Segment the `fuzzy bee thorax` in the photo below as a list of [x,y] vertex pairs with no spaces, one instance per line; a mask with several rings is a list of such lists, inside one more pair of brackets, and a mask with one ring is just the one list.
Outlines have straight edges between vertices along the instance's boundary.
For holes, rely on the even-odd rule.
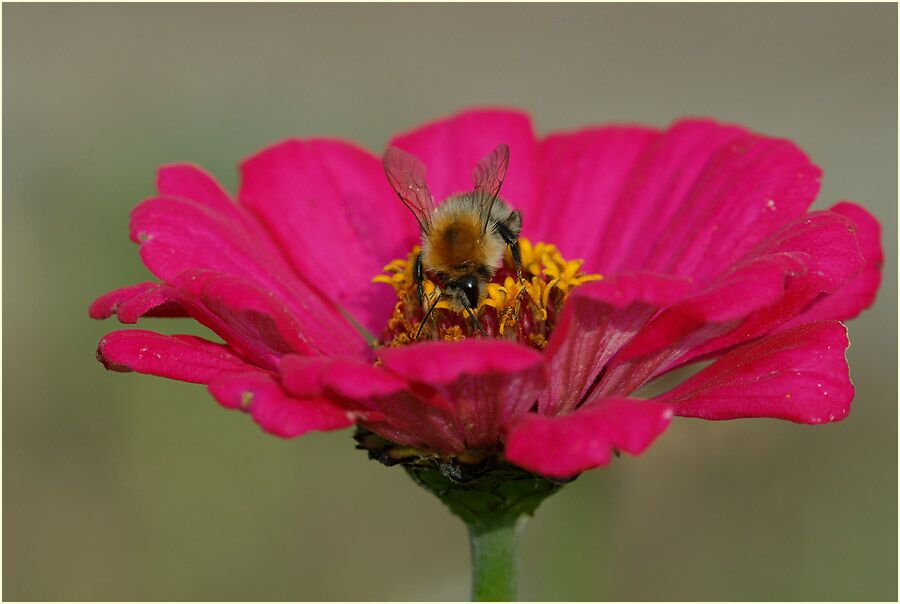
[[448,199],[435,211],[429,231],[423,235],[422,260],[427,270],[449,274],[482,266],[488,268],[492,274],[501,261],[505,243],[490,228],[484,235],[478,214],[471,209],[471,202],[465,195]]

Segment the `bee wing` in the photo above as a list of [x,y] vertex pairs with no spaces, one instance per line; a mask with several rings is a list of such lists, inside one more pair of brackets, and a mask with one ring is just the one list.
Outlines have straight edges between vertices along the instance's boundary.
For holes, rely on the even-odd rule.
[[383,165],[388,181],[401,200],[412,212],[416,218],[423,232],[429,232],[431,225],[431,218],[435,208],[433,198],[426,185],[426,167],[422,162],[412,155],[398,148],[392,147],[387,150],[383,158]]
[[473,196],[475,204],[479,211],[482,227],[482,234],[486,233],[489,225],[492,208],[505,178],[508,165],[509,153],[508,144],[499,144],[492,153],[481,160],[473,171],[472,176],[474,185]]

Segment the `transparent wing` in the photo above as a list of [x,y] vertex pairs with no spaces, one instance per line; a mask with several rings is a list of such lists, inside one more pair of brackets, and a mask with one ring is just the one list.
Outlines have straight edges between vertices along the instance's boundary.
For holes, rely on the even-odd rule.
[[388,181],[401,200],[412,212],[416,218],[423,232],[429,232],[431,225],[431,218],[435,208],[433,198],[426,185],[426,167],[422,162],[412,155],[398,148],[392,147],[387,150],[383,158],[383,165]]
[[482,226],[482,234],[486,233],[489,225],[492,208],[505,178],[508,165],[509,153],[508,144],[499,144],[492,153],[481,160],[473,171],[472,176],[474,185],[473,194],[474,203],[478,209]]

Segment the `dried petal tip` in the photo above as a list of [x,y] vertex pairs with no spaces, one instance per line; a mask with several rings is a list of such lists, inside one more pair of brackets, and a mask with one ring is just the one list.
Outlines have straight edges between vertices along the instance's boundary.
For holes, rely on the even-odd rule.
[[[572,289],[584,283],[602,279],[602,275],[581,273],[582,260],[567,261],[559,252],[555,245],[541,242],[533,245],[526,239],[519,238],[523,279],[519,282],[511,254],[508,249],[503,264],[486,287],[486,296],[475,312],[486,335],[528,345],[539,350],[544,348],[560,314],[563,305]],[[385,346],[401,346],[414,342],[425,311],[436,298],[438,291],[436,284],[426,277],[424,284],[425,303],[420,303],[412,269],[421,248],[415,246],[406,259],[395,259],[383,268],[386,273],[375,276],[372,282],[389,284],[395,289],[398,299],[392,316],[383,333],[381,341]],[[453,311],[446,301],[440,300],[419,338],[446,341],[454,341],[473,335],[473,325],[465,313]]]

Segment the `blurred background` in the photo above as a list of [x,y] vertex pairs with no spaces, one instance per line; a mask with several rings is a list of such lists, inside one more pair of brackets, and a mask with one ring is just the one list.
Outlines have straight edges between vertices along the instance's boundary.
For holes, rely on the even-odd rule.
[[[797,141],[826,172],[817,208],[848,198],[865,204],[884,224],[885,282],[876,305],[851,325],[850,365],[857,392],[853,412],[845,422],[815,428],[768,420],[712,423],[679,418],[646,454],[587,473],[542,505],[525,534],[522,600],[897,600],[897,6],[892,4],[702,5],[353,5],[7,4],[3,5],[3,597],[8,600],[460,600],[468,598],[469,551],[463,525],[401,472],[367,460],[345,431],[285,441],[262,433],[246,416],[221,409],[201,387],[146,376],[108,373],[93,359],[96,342],[118,324],[89,321],[86,308],[99,293],[149,278],[127,236],[129,209],[154,192],[155,167],[183,159],[203,165],[234,192],[237,161],[287,136],[324,135],[349,139],[379,152],[391,134],[471,105],[514,105],[532,112],[539,133],[604,122],[627,121],[663,125],[682,115],[709,115]],[[200,332],[186,322],[147,320],[147,329]]]

